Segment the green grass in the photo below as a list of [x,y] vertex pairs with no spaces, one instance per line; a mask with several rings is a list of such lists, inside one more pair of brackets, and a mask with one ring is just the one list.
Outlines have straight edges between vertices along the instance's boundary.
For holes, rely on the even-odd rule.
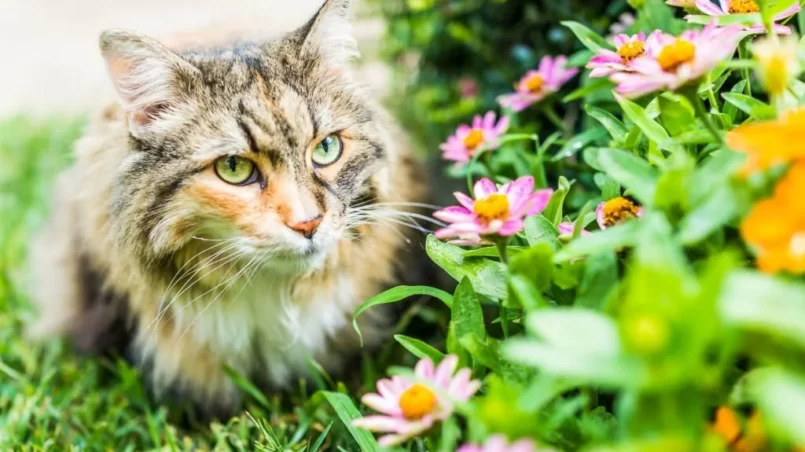
[[[174,422],[183,414],[180,410],[165,408],[147,398],[138,372],[122,361],[109,358],[78,358],[63,340],[34,345],[23,338],[23,327],[33,314],[26,295],[26,253],[31,237],[46,218],[48,201],[54,177],[71,161],[71,144],[80,134],[84,120],[68,119],[35,120],[18,117],[0,121],[0,301],[0,450],[257,450],[358,450],[358,445],[321,390],[346,392],[345,386],[320,373],[310,383],[300,382],[299,389],[290,394],[263,394],[238,375],[233,376],[247,395],[244,411],[227,422],[207,424]],[[400,349],[393,343],[376,358],[362,360],[363,382],[373,382]],[[366,390],[371,383],[363,383],[362,388],[351,388],[351,392]]]

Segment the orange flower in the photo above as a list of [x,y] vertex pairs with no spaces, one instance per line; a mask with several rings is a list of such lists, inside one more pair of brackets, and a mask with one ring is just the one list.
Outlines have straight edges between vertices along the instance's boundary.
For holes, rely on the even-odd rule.
[[734,150],[746,153],[748,157],[742,173],[746,174],[765,169],[777,164],[788,163],[805,157],[805,108],[801,108],[786,113],[781,119],[744,124],[729,132],[726,137],[727,145]]
[[739,416],[731,409],[727,407],[719,407],[716,413],[715,419],[711,427],[711,431],[721,438],[727,445],[728,450],[738,452],[758,452],[766,450],[767,440],[759,412],[755,411],[746,422],[742,422]]

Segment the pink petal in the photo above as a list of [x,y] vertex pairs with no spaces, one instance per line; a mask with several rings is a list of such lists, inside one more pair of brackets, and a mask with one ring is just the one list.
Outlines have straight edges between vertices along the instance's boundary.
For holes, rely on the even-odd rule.
[[698,9],[702,12],[708,15],[715,16],[719,16],[727,14],[725,9],[720,9],[709,0],[695,0],[695,4]]
[[502,117],[501,117],[497,124],[494,128],[494,132],[498,135],[502,135],[508,129],[509,123],[509,118],[505,116],[504,116]]
[[566,236],[568,237],[573,235],[575,228],[575,226],[573,222],[561,222],[557,227],[560,236]]
[[511,219],[504,222],[502,226],[498,229],[497,233],[501,236],[506,237],[514,235],[519,232],[524,228],[524,222],[519,219]]
[[729,9],[729,1],[731,0],[719,0],[719,3],[722,11],[726,13],[728,13]]
[[454,192],[455,197],[461,205],[470,210],[474,209],[474,200],[466,194],[459,192]]
[[405,419],[397,418],[386,416],[375,415],[373,416],[368,416],[356,419],[352,421],[352,425],[354,426],[372,431],[391,432],[396,432],[405,429],[407,422]]
[[538,73],[545,79],[547,79],[553,71],[554,61],[550,56],[546,55],[540,61],[538,69]]
[[426,357],[421,359],[416,365],[414,370],[416,375],[422,378],[428,379],[432,379],[434,374],[434,364],[430,358]]
[[470,133],[472,129],[472,128],[467,125],[463,124],[458,126],[456,136],[460,139],[464,137]]
[[600,229],[602,229],[602,230],[607,228],[605,221],[604,214],[604,210],[605,202],[600,202],[602,203],[599,203],[596,209],[596,219]]
[[495,121],[496,117],[495,113],[492,111],[488,111],[483,118],[482,127],[485,130],[489,130],[493,128],[494,126]]
[[455,355],[447,355],[441,362],[437,368],[433,379],[434,383],[440,388],[448,388],[450,380],[458,363],[458,357]]
[[482,123],[483,119],[480,115],[476,115],[473,119],[472,124],[472,129],[481,129],[482,127]]
[[362,403],[376,411],[381,413],[393,416],[401,416],[402,412],[400,408],[398,399],[394,398],[387,398],[383,397],[378,394],[366,394],[361,399]]
[[451,206],[433,213],[433,217],[449,223],[464,222],[469,222],[473,220],[472,212],[461,206]]
[[490,179],[486,178],[482,178],[475,183],[473,190],[474,195],[475,199],[482,199],[487,197],[492,194],[497,193],[497,187]]
[[777,21],[785,19],[796,14],[801,10],[801,6],[797,0],[793,5],[777,14],[774,18]]
[[630,40],[628,35],[622,34],[618,34],[613,38],[613,43],[616,47],[620,47],[627,43]]
[[396,384],[391,380],[387,379],[380,379],[376,385],[378,392],[382,397],[393,399],[397,399],[404,390]]

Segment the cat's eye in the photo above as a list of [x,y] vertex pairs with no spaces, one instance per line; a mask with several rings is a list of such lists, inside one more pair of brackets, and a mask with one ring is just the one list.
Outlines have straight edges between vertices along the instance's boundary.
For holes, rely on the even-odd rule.
[[321,167],[330,165],[336,162],[340,158],[342,151],[342,140],[336,135],[329,135],[320,142],[313,151],[312,156],[312,160],[315,165]]
[[214,165],[215,171],[219,178],[230,184],[237,185],[245,185],[255,181],[257,174],[256,166],[251,160],[237,156],[228,156],[217,159]]

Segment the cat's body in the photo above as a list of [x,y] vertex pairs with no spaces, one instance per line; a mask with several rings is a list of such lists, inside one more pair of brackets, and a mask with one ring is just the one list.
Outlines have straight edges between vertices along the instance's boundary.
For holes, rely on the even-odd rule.
[[[52,218],[36,245],[33,257],[38,276],[35,297],[41,315],[31,331],[38,336],[66,333],[80,350],[98,352],[119,349],[141,368],[157,396],[177,393],[212,413],[230,410],[238,404],[239,391],[223,370],[225,365],[267,387],[283,387],[307,372],[309,358],[336,373],[360,346],[351,325],[352,312],[361,302],[395,284],[420,280],[421,241],[398,214],[425,198],[427,182],[394,121],[353,82],[346,66],[351,47],[345,31],[347,0],[329,0],[304,28],[271,42],[177,54],[150,39],[126,32],[105,32],[101,46],[123,106],[109,106],[91,125],[76,146],[76,164],[58,179]],[[385,337],[392,319],[368,312],[361,329],[368,346]]]

